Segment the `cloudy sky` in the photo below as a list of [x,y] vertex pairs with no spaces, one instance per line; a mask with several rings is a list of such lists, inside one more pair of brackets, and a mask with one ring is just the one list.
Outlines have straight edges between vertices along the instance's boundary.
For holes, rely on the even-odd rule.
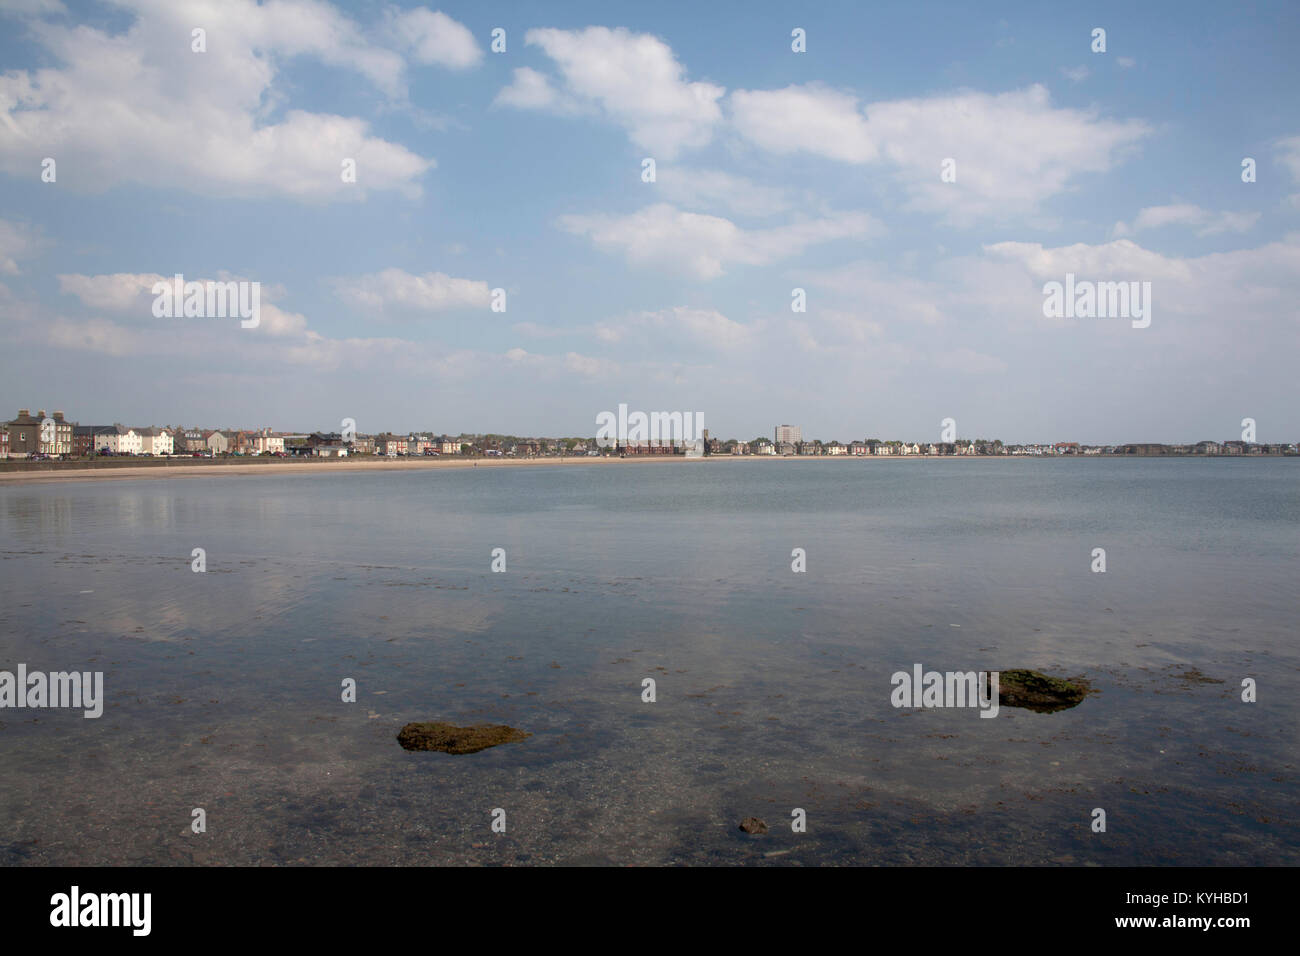
[[[0,0],[0,415],[54,407],[83,422],[336,429],[349,416],[360,428],[591,435],[603,409],[700,411],[713,435],[749,439],[789,422],[824,440],[872,437],[938,441],[941,419],[956,418],[958,435],[1027,442],[1237,439],[1245,416],[1257,420],[1259,441],[1300,440],[1300,6],[1290,3],[1075,4],[1047,13],[1042,4],[902,3],[609,3],[328,3],[315,0]],[[174,275],[261,283],[261,325],[247,330],[237,319],[154,317],[153,282]],[[1151,282],[1151,320],[1044,317],[1043,285],[1069,274],[1091,281]],[[805,290],[806,312],[792,311],[793,289]],[[806,31],[806,52],[792,51],[794,29]],[[492,289],[505,290],[505,311],[492,310]]]

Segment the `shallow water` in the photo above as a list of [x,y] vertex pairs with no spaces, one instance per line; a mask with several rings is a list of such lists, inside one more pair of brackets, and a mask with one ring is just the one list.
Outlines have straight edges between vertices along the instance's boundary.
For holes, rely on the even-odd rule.
[[[0,864],[234,863],[845,863],[1252,864],[1300,862],[1296,613],[1300,539],[1300,460],[725,461],[0,485],[0,670],[104,670],[107,703],[98,721],[74,711],[0,709]],[[1089,679],[1099,693],[1058,714],[893,708],[890,675],[918,663],[938,671],[1025,668]],[[395,735],[406,721],[504,722],[532,733],[530,739],[467,756],[404,752]],[[748,815],[766,819],[770,833],[751,837],[736,828]],[[1240,701],[1242,678],[1258,680],[1258,703]],[[490,573],[491,550],[506,549],[507,573]],[[1107,549],[1107,573],[1090,572],[1094,547]],[[207,833],[190,832],[192,808],[205,808]],[[191,572],[191,549],[206,549],[207,573]],[[794,547],[807,550],[807,573],[791,573]],[[358,703],[340,701],[346,677],[358,681]],[[807,833],[791,832],[794,807],[807,811]],[[1107,832],[1091,832],[1093,808],[1106,809]],[[506,810],[506,833],[491,832],[493,809]],[[643,678],[656,680],[657,701],[641,701]]]

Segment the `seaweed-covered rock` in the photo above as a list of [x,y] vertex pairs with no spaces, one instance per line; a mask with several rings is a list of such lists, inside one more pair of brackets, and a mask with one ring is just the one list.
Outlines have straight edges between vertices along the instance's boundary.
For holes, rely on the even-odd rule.
[[1080,678],[1066,679],[1051,677],[1035,671],[1023,670],[999,671],[999,706],[1023,708],[1042,713],[1051,713],[1076,706],[1092,691],[1088,682]]
[[763,834],[768,832],[768,828],[764,821],[755,817],[748,817],[740,824],[739,829],[750,834]]
[[478,725],[462,727],[442,722],[411,722],[402,727],[397,738],[403,749],[421,751],[437,751],[456,755],[476,752],[505,743],[514,742],[528,738],[530,734],[505,725]]

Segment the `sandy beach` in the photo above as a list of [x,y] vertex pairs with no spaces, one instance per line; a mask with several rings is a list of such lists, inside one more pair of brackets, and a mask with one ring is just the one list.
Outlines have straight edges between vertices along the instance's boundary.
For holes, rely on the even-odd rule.
[[913,455],[905,456],[743,456],[721,455],[691,459],[678,455],[636,455],[628,457],[502,458],[415,458],[281,459],[197,461],[182,458],[148,465],[100,465],[88,467],[21,469],[0,472],[0,483],[99,480],[158,479],[252,475],[273,475],[282,476],[329,472],[392,471],[449,468],[535,467],[685,462],[715,462],[902,461],[941,460],[945,461],[1014,460],[1010,457]]
[[564,458],[508,459],[409,458],[405,459],[368,458],[249,461],[198,461],[179,459],[160,464],[0,471],[0,483],[94,480],[161,479],[203,477],[231,477],[244,475],[283,476],[322,473],[369,471],[402,471],[445,468],[479,468],[556,466],[565,465],[596,465],[617,463],[686,460],[679,456],[642,456],[629,458],[575,457]]

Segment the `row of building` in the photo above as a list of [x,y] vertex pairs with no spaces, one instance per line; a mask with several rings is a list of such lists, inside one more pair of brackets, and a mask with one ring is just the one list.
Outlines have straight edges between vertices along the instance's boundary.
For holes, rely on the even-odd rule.
[[866,439],[849,443],[804,440],[799,426],[778,425],[772,441],[761,438],[748,442],[710,438],[705,430],[703,441],[664,441],[620,442],[602,449],[594,439],[523,438],[497,435],[437,435],[430,433],[391,434],[289,433],[269,429],[208,429],[159,426],[85,425],[68,421],[62,411],[32,413],[22,408],[16,417],[0,426],[0,458],[81,457],[100,455],[201,455],[346,457],[350,455],[407,456],[474,455],[523,458],[604,454],[633,455],[724,455],[864,457],[869,456],[922,456],[1195,455],[1220,456],[1297,454],[1297,444],[1264,444],[1240,441],[1204,441],[1193,444],[1138,443],[1110,446],[1083,445],[1076,443],[1006,445],[999,440],[978,439],[928,443]]
[[1204,441],[1193,444],[1134,443],[1119,445],[1085,445],[1075,442],[1044,444],[1004,445],[1002,441],[981,439],[931,443],[914,443],[869,439],[845,444],[838,442],[804,441],[800,426],[780,425],[775,427],[773,442],[760,439],[747,443],[734,442],[710,443],[709,453],[750,454],[789,456],[962,455],[1056,456],[1061,455],[1194,455],[1217,456],[1264,455],[1294,455],[1300,452],[1296,443],[1267,444],[1242,441]]
[[1038,457],[1076,455],[1091,456],[1114,455],[1158,456],[1165,455],[1237,456],[1244,455],[1294,455],[1298,453],[1297,443],[1280,443],[1268,444],[1239,441],[1205,441],[1194,444],[1135,443],[1120,445],[1084,445],[1074,442],[1043,444],[1006,445],[999,441],[970,440],[951,442],[917,443],[894,441],[862,440],[846,444],[835,441],[824,443],[820,441],[776,442],[761,439],[751,442],[709,442],[709,454],[788,456],[1034,456]]
[[207,429],[172,426],[131,427],[117,423],[110,425],[84,425],[67,420],[62,410],[48,414],[42,409],[35,415],[22,408],[13,420],[0,424],[0,458],[60,458],[104,455],[153,456],[186,455],[287,456],[344,457],[351,455],[376,455],[392,457],[476,454],[491,457],[538,457],[550,455],[586,455],[595,444],[579,439],[519,439],[500,436],[453,436],[428,433],[395,434],[287,433],[269,429]]
[[422,457],[446,455],[478,455],[488,457],[535,457],[596,454],[594,440],[514,438],[502,436],[465,435],[455,436],[415,433],[404,435],[389,433],[346,437],[339,433],[312,433],[286,436],[286,451],[292,455],[311,455],[319,457],[345,457],[349,455],[374,455],[390,457]]
[[84,425],[68,421],[61,410],[48,415],[43,409],[33,416],[28,409],[20,409],[17,416],[0,427],[0,458],[81,457],[107,454],[157,456],[200,453],[214,454],[225,453],[252,454],[284,452],[284,439],[267,429],[255,431],[239,431],[166,427],[129,427],[118,423],[110,425]]
[[732,442],[710,443],[709,454],[780,456],[847,456],[855,457],[878,456],[1003,454],[1002,450],[995,450],[994,443],[959,442],[955,443],[912,443],[900,441],[863,440],[849,443],[812,441],[769,441],[761,439],[748,443]]

